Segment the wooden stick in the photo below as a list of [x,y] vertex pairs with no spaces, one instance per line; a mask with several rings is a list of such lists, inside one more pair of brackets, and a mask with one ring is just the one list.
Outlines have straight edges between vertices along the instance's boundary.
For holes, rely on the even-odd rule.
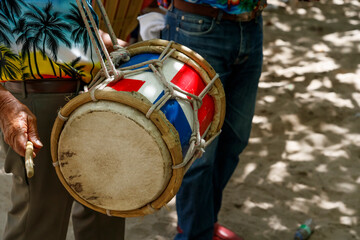
[[34,171],[33,154],[33,145],[31,141],[28,141],[27,143],[25,155],[25,166],[28,179],[29,178],[30,178],[34,175]]

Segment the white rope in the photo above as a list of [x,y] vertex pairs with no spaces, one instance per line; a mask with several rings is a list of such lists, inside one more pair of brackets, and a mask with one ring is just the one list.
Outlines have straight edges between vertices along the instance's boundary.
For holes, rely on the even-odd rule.
[[172,97],[170,93],[168,92],[166,92],[157,102],[150,107],[146,115],[147,118],[150,118],[151,115],[155,109],[159,109]]
[[[102,68],[97,74],[94,78],[89,84],[89,88],[98,85],[98,83],[108,79],[117,80],[121,79],[125,75],[116,69],[115,65],[119,64],[123,61],[127,61],[130,59],[128,51],[124,48],[119,45],[117,41],[117,38],[113,30],[105,10],[101,1],[97,0],[97,3],[99,7],[107,28],[113,44],[114,51],[109,54],[103,41],[99,33],[99,30],[96,23],[91,11],[86,1],[87,0],[76,0],[80,13],[82,17],[91,41],[97,55]],[[105,56],[106,62],[104,60],[101,55],[100,48]],[[90,25],[88,19],[90,20],[91,26]],[[98,43],[100,47],[99,49]]]
[[199,95],[199,98],[201,99],[205,98],[204,97],[208,92],[215,82],[219,77],[219,76],[217,73],[210,82],[203,90]]
[[110,210],[106,209],[106,215],[110,217],[112,217],[111,212]]
[[66,117],[61,114],[60,110],[59,109],[58,114],[59,119],[65,122],[66,121],[70,118],[68,117]]
[[150,210],[151,214],[152,213],[156,212],[156,209],[151,206],[151,204],[147,204],[147,206]]
[[[84,9],[82,5],[81,0],[76,0],[78,7],[79,10],[82,17],[87,30],[91,41],[93,46],[95,50],[99,60],[102,67],[102,68],[105,72],[106,77],[110,77],[109,76],[107,69],[103,60],[102,61],[102,56],[96,42],[92,31],[86,16]],[[95,32],[97,31],[96,24],[93,24],[93,25]],[[87,6],[87,4],[85,1],[85,6]],[[92,17],[91,11],[90,14]]]
[[92,101],[97,102],[98,100],[97,98],[96,100],[95,94],[96,88],[94,88],[89,91],[90,92],[90,96],[92,100]]
[[[115,75],[117,72],[115,67],[108,52],[104,43],[99,33],[99,28],[98,30],[97,25],[90,9],[88,5],[86,0],[82,0],[82,1],[91,23],[98,41],[99,41],[101,49],[103,52],[107,61],[106,63],[110,69],[111,72]],[[93,42],[93,45],[96,45],[96,42]],[[88,30],[89,32],[89,29]]]

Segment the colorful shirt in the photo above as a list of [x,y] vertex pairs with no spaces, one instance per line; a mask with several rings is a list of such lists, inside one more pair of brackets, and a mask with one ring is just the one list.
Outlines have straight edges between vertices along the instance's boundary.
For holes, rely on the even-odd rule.
[[[246,12],[251,12],[255,9],[257,8],[261,1],[262,0],[184,0],[187,2],[198,4],[207,4],[215,8],[218,8],[230,14],[240,14]],[[163,7],[167,8],[169,5],[170,0],[158,0],[158,4]],[[267,1],[263,1],[264,3]]]
[[[92,45],[75,0],[0,0],[0,81],[15,80],[40,79],[61,78],[69,78],[82,79],[86,82],[90,81],[100,68],[100,65]],[[91,0],[87,0],[90,7],[91,7]]]

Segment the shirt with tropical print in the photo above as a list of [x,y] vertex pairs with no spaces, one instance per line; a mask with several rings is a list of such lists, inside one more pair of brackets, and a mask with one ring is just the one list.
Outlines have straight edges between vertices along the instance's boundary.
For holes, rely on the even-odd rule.
[[[251,12],[257,8],[262,1],[261,0],[184,0],[187,2],[198,4],[206,4],[216,8],[221,9],[226,12],[230,14],[239,14],[247,12]],[[167,9],[170,4],[168,4],[172,1],[168,0],[158,0],[158,5],[163,7]]]
[[[17,81],[33,79],[81,79],[86,82],[90,81],[100,69],[100,64],[94,50],[84,23],[75,0],[0,0],[0,81]],[[87,0],[91,9],[91,0]]]

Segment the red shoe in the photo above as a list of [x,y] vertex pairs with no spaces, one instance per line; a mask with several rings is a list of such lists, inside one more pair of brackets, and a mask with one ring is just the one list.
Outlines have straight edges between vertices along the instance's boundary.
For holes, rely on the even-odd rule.
[[[231,230],[224,227],[217,223],[215,223],[214,226],[214,231],[213,240],[244,240],[244,239],[240,237],[233,232]],[[177,230],[179,234],[183,233],[182,229],[178,226],[177,225]]]
[[215,223],[214,226],[214,233],[213,240],[244,240],[244,239],[240,237],[233,232],[231,230],[224,227],[217,223]]

